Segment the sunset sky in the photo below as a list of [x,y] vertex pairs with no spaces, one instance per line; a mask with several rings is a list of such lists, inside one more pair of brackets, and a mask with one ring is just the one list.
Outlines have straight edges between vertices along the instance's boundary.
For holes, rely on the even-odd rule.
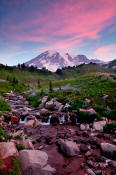
[[116,59],[116,0],[0,0],[0,63],[11,65],[15,65],[18,63],[22,63],[27,61],[35,57],[44,51],[49,50],[57,50],[61,52],[68,52],[72,54],[84,54],[90,59],[95,58],[107,61],[114,59]]

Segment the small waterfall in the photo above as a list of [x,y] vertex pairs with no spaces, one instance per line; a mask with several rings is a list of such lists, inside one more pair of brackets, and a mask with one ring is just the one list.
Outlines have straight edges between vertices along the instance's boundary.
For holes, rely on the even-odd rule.
[[42,125],[50,125],[50,120],[51,122],[52,115],[50,115],[47,122],[41,122]]
[[25,124],[27,122],[27,118],[23,119],[25,120],[20,119],[19,124]]
[[65,116],[64,115],[60,115],[58,118],[59,120],[59,124],[63,124],[65,121]]
[[80,125],[80,123],[76,117],[76,125]]
[[70,116],[68,114],[68,122],[70,120]]

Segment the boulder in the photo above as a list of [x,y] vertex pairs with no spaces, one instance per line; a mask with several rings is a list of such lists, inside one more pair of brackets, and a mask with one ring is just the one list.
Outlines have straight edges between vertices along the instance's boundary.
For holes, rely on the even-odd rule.
[[108,143],[102,143],[100,144],[101,148],[101,149],[104,154],[105,155],[111,157],[116,157],[116,145],[115,145]]
[[81,124],[80,127],[81,132],[82,131],[87,130],[89,130],[89,125],[87,124]]
[[47,109],[43,108],[41,109],[40,110],[40,114],[42,115],[46,115],[44,116],[49,115],[49,111]]
[[76,143],[71,141],[67,141],[69,140],[65,141],[61,139],[60,139],[58,143],[60,147],[60,150],[67,156],[72,157],[70,156],[75,156],[79,154],[79,149]]
[[29,120],[24,124],[24,128],[34,128],[42,126],[41,125],[41,123],[37,120]]
[[47,153],[46,153],[42,151],[36,150],[23,150],[19,152],[19,157],[21,162],[21,166],[23,173],[23,175],[52,175],[55,171],[56,170],[47,164],[48,160],[48,156]]
[[10,157],[17,157],[18,156],[18,152],[14,143],[12,142],[1,142],[0,145],[0,154],[2,158],[2,159],[6,159]]
[[105,127],[106,121],[97,121],[99,122],[94,122],[93,125],[93,129],[95,129],[97,131],[101,131],[102,133],[103,129],[104,125]]

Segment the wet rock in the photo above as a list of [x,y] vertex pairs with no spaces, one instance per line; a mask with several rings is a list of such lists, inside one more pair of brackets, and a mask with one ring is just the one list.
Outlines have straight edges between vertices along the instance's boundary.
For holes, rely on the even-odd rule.
[[30,120],[35,120],[37,118],[35,116],[31,115],[30,115],[26,117],[27,121]]
[[59,123],[58,114],[56,113],[54,113],[51,118],[50,123],[54,125],[60,124]]
[[29,115],[29,111],[23,111],[25,112],[21,112],[23,113],[21,114],[23,117]]
[[68,110],[71,106],[70,104],[66,103],[64,107],[64,110]]
[[89,160],[88,159],[87,164],[90,168],[95,168],[96,166],[96,165],[93,161]]
[[24,128],[29,128],[27,127],[31,128],[34,128],[39,127],[40,129],[41,123],[37,120],[31,120],[27,121],[24,125]]
[[102,133],[103,129],[104,125],[105,127],[106,121],[97,121],[99,122],[94,122],[93,124],[93,128],[97,131],[101,131]]
[[95,174],[91,169],[87,169],[86,172],[88,175],[95,175]]
[[5,159],[11,157],[17,157],[18,156],[18,152],[14,143],[12,142],[1,142],[0,145],[0,152],[2,159]]
[[55,173],[55,169],[51,167],[51,166],[47,164],[48,162],[48,157],[47,153],[43,152],[44,151],[34,150],[23,150],[19,152],[19,156],[21,161],[21,167],[24,175],[51,175]]
[[80,152],[78,147],[76,143],[71,141],[67,141],[69,140],[65,141],[62,139],[61,138],[58,142],[59,146],[60,146],[60,150],[67,156],[69,156],[69,157],[78,155],[79,153]]
[[41,115],[45,115],[45,116],[50,114],[50,113],[47,109],[43,108],[41,110],[40,108],[40,113]]
[[88,149],[87,145],[83,144],[81,144],[80,147],[81,152],[85,153],[89,150]]
[[95,175],[102,175],[102,171],[101,170],[98,170],[94,171]]
[[101,149],[105,156],[114,157],[116,156],[116,146],[112,144],[108,143],[102,143],[100,144],[101,148]]

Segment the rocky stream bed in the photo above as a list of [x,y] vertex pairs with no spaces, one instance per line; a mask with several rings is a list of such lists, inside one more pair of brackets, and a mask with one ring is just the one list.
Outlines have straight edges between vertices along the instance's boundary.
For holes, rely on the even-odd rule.
[[[41,106],[35,108],[35,107],[30,106],[23,94],[15,95],[17,94],[8,93],[10,94],[6,94],[5,99],[11,107],[12,111],[8,112],[3,112],[3,116],[1,118],[0,126],[10,135],[13,137],[6,142],[0,142],[0,155],[4,161],[0,166],[0,173],[4,169],[7,173],[12,168],[10,165],[10,158],[15,156],[20,158],[21,164],[21,168],[24,175],[50,175],[54,174],[59,175],[116,175],[116,137],[115,133],[107,134],[103,132],[103,127],[106,122],[105,118],[103,121],[95,121],[90,124],[80,124],[77,119],[76,112],[62,112],[58,109],[51,111]],[[4,116],[8,113],[12,116],[11,117],[10,121],[5,121]],[[18,152],[15,146],[18,145],[23,145],[24,149]]]

